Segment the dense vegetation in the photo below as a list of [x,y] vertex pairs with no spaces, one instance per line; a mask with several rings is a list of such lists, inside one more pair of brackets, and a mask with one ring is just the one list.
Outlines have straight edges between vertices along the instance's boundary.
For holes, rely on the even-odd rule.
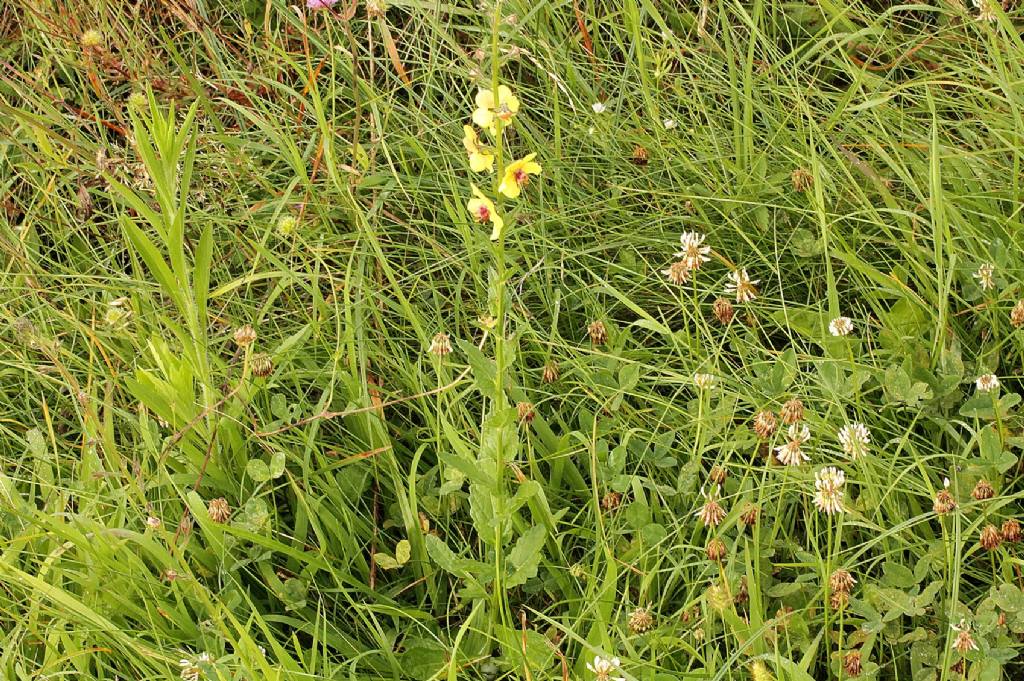
[[1021,528],[1024,340],[1024,112],[1024,15],[1017,5],[834,3],[485,0],[482,5],[402,2],[19,0],[0,9],[0,675],[12,679],[518,679],[991,680],[1020,678],[1024,625]]

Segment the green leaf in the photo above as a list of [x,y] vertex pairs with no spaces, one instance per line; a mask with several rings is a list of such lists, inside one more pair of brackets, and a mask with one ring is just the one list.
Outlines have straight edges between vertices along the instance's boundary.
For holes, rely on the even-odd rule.
[[265,482],[271,479],[271,471],[267,464],[262,459],[251,459],[246,465],[246,474],[256,482],[260,483]]
[[285,462],[286,456],[284,452],[279,451],[274,453],[271,457],[271,459],[268,471],[272,479],[276,479],[282,475],[285,469]]
[[913,572],[908,568],[896,562],[890,560],[883,563],[883,575],[880,583],[886,586],[900,588],[909,588],[914,586],[917,582]]
[[395,559],[400,565],[404,565],[409,561],[411,554],[411,545],[409,541],[405,539],[398,541],[395,551]]
[[541,525],[536,525],[526,532],[518,539],[508,557],[509,562],[514,568],[505,581],[504,586],[511,587],[521,585],[531,578],[536,576],[540,559],[546,536],[546,529]]
[[460,339],[457,344],[467,358],[474,381],[474,386],[480,395],[486,399],[495,399],[496,365],[494,361],[483,354],[481,350],[471,343]]
[[374,560],[378,567],[385,570],[391,570],[399,568],[402,564],[395,558],[385,553],[374,553]]

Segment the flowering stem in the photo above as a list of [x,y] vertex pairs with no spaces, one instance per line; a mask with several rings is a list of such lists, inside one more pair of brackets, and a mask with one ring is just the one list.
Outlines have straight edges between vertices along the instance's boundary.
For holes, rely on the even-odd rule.
[[[496,372],[495,377],[495,401],[492,407],[492,415],[496,415],[506,408],[504,393],[505,353],[505,278],[504,229],[494,242],[495,279],[494,286],[496,293],[495,309],[496,331],[494,335]],[[494,539],[494,577],[490,618],[492,627],[500,621],[507,627],[511,626],[502,580],[504,570],[503,561],[502,528],[499,522]],[[501,107],[499,89],[499,64],[500,56],[498,44],[501,10],[500,0],[495,1],[491,31],[491,85],[495,107]],[[504,475],[505,463],[503,459],[504,445],[503,441],[504,427],[498,426],[495,435],[495,507],[504,510],[506,495]],[[494,121],[495,127],[494,143],[495,147],[496,176],[493,187],[497,212],[501,214],[502,196],[497,190],[504,171],[502,138],[503,122],[500,116],[496,116]]]

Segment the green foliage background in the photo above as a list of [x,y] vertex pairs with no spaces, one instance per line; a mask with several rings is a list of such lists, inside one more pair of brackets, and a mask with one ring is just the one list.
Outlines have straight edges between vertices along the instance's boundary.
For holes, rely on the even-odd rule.
[[[931,4],[504,0],[496,7],[411,0],[310,11],[281,1],[239,3],[18,0],[0,10],[0,649],[3,678],[159,679],[176,677],[204,651],[196,671],[212,679],[587,679],[594,656],[618,656],[627,679],[740,679],[762,667],[777,680],[850,679],[849,651],[861,652],[860,679],[1017,679],[1024,617],[1020,547],[1011,540],[988,552],[977,544],[981,530],[1020,515],[1022,333],[1010,320],[1022,292],[1022,10],[946,2]],[[536,152],[545,170],[505,212],[507,235],[496,245],[464,209],[472,178],[460,140],[478,88],[491,84],[493,68],[523,103],[505,138],[507,156]],[[752,415],[796,397],[805,404],[811,463],[780,468],[750,428]],[[682,231],[705,233],[715,256],[683,287],[664,279]],[[733,267],[759,278],[760,295],[724,326],[711,313]],[[828,518],[813,509],[814,473],[826,464],[846,470],[845,513]],[[710,532],[695,517],[713,465],[725,470],[723,524]],[[850,462],[835,436],[854,420],[871,429],[871,455]],[[841,566],[858,580],[846,608],[830,606],[829,574]],[[960,507],[939,518],[931,506],[946,477]],[[441,359],[426,352],[437,332],[450,333],[455,351]],[[960,658],[952,625],[968,628],[978,648]],[[839,314],[854,319],[854,334],[834,339],[826,327]],[[995,264],[995,286],[985,291],[973,275],[983,263]],[[976,376],[997,373],[999,392],[975,393]],[[975,501],[970,492],[982,478],[995,486],[994,498]],[[232,517],[217,523],[206,506],[224,497]],[[728,547],[721,564],[704,555],[714,535]],[[629,624],[637,607],[654,616],[649,632]],[[248,323],[257,341],[240,348],[232,334]],[[695,371],[717,376],[713,391],[694,388]],[[587,327],[601,320],[609,340],[592,344]],[[761,509],[755,526],[739,521],[748,503]],[[814,180],[805,191],[793,186],[797,168]],[[518,419],[517,404],[533,404],[533,422]],[[558,366],[558,380],[542,381],[545,365]]]

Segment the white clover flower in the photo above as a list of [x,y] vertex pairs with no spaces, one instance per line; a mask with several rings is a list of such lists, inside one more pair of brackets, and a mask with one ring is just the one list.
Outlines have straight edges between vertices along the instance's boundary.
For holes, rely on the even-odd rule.
[[663,125],[666,130],[671,130],[677,128],[677,120],[670,118],[664,118],[663,121]]
[[735,299],[737,303],[744,303],[756,299],[758,292],[756,286],[760,280],[752,280],[745,269],[739,269],[733,271],[728,274],[730,281],[725,287],[725,293],[730,294],[735,293]]
[[776,458],[784,465],[795,466],[810,460],[809,456],[804,453],[801,446],[810,439],[810,433],[809,428],[805,425],[795,423],[790,425],[787,431],[788,442],[776,448]]
[[870,442],[870,432],[865,425],[855,422],[850,424],[843,426],[838,433],[838,438],[843,448],[843,450],[850,458],[855,460],[867,455]]
[[706,373],[695,373],[693,377],[694,384],[699,388],[703,390],[709,390],[715,387],[717,380],[714,375]]
[[586,666],[589,671],[595,674],[596,681],[625,681],[625,677],[611,675],[620,668],[620,661],[618,657],[604,658],[600,656],[595,656],[593,664],[587,662]]
[[814,503],[821,512],[831,514],[842,511],[843,488],[845,482],[845,475],[843,471],[835,467],[830,466],[822,469],[815,474],[815,490]]
[[983,263],[974,274],[973,277],[978,280],[980,287],[984,290],[989,290],[995,287],[994,279],[995,265],[991,263]]
[[707,254],[710,253],[710,246],[702,246],[705,236],[696,232],[685,232],[680,236],[681,250],[674,255],[681,259],[689,270],[698,270],[702,264],[710,259]]
[[976,380],[976,389],[980,392],[989,392],[999,387],[1000,383],[997,377],[991,373],[990,373],[979,376]]
[[600,114],[606,111],[606,106],[602,101],[597,101],[592,104],[592,109],[595,114]]
[[829,330],[832,336],[840,337],[849,335],[854,329],[852,318],[841,316],[832,320],[829,324]]

